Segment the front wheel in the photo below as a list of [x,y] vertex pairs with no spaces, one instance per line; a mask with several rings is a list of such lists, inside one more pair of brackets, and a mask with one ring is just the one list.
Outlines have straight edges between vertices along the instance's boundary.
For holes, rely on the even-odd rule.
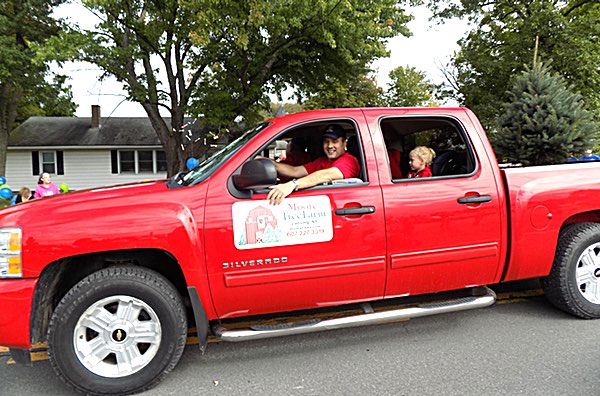
[[548,277],[542,279],[542,286],[549,301],[559,308],[573,315],[588,319],[600,318],[600,224],[592,223],[578,223],[566,227],[560,234],[555,258],[551,272]]
[[187,327],[186,315],[179,295],[170,282],[156,272],[141,267],[115,267],[101,270],[83,279],[68,292],[55,309],[48,330],[49,355],[52,366],[62,380],[79,391],[94,395],[123,394],[135,393],[152,387],[177,364],[185,346]]

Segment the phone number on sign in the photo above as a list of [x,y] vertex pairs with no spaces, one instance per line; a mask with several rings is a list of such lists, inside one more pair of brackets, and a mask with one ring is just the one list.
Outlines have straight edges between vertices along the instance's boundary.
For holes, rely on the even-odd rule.
[[313,235],[324,234],[325,230],[321,228],[317,229],[311,229],[299,230],[291,231],[287,232],[287,237],[293,237],[300,236]]

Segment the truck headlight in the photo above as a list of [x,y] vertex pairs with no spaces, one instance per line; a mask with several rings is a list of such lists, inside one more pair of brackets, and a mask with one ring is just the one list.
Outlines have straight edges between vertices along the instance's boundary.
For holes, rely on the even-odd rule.
[[21,228],[16,227],[14,228],[0,228],[0,278],[11,278],[22,277],[21,247],[22,233]]

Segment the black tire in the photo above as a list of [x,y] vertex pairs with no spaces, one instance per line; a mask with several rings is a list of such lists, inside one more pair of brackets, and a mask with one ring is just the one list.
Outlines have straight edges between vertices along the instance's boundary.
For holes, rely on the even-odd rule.
[[[540,281],[548,300],[559,309],[576,316],[587,319],[600,318],[600,224],[592,223],[575,223],[567,226],[560,234],[553,266],[550,275]],[[598,259],[591,261],[587,259],[593,257]],[[586,260],[584,261],[584,252]]]
[[63,381],[78,391],[93,395],[117,394],[122,395],[136,393],[150,388],[158,383],[178,362],[185,346],[187,334],[187,319],[179,294],[169,281],[156,272],[141,267],[114,267],[100,270],[83,279],[66,294],[54,311],[48,328],[49,360],[54,370]]

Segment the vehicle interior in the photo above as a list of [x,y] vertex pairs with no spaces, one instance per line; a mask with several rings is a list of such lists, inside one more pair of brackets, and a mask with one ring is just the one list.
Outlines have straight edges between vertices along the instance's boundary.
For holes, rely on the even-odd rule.
[[391,148],[400,151],[400,167],[403,175],[407,175],[410,169],[409,164],[409,152],[417,146],[425,146],[434,150],[436,155],[431,164],[432,177],[443,177],[468,175],[474,172],[476,164],[472,149],[461,128],[456,122],[450,119],[440,118],[412,117],[394,118],[390,117],[381,120],[380,125],[388,152]]
[[[401,182],[417,180],[406,178],[409,171],[409,152],[417,146],[425,146],[434,150],[436,155],[431,164],[432,179],[470,176],[476,170],[476,159],[470,144],[458,122],[450,118],[436,117],[388,117],[381,120],[380,125],[388,152],[392,149],[398,150],[402,177],[395,177],[392,182]],[[301,138],[303,145],[302,149],[306,163],[324,155],[322,140],[322,133],[329,124],[338,124],[346,131],[347,139],[347,151],[356,157],[360,166],[360,173],[359,178],[341,180],[332,182],[333,187],[341,185],[354,184],[360,185],[368,182],[368,175],[366,171],[364,153],[360,141],[360,136],[354,123],[347,119],[329,120],[304,123],[287,130],[264,146],[255,154],[279,161],[285,161],[286,155],[286,147],[292,139]],[[252,192],[239,191],[233,183],[229,187],[233,196],[244,197]],[[278,182],[289,181],[279,176]],[[236,176],[238,182],[242,182],[242,177]],[[258,191],[267,187],[262,186]]]
[[269,158],[282,161],[285,157],[285,148],[290,141],[295,138],[302,138],[306,146],[304,149],[309,155],[311,161],[319,157],[324,156],[322,138],[322,134],[327,125],[334,124],[340,125],[346,131],[347,139],[347,152],[356,157],[359,162],[361,170],[359,178],[363,181],[367,181],[367,176],[364,164],[364,156],[361,143],[359,144],[360,138],[354,123],[348,120],[327,120],[327,121],[307,123],[288,130],[274,141],[270,142],[268,146],[263,149],[262,155]]

